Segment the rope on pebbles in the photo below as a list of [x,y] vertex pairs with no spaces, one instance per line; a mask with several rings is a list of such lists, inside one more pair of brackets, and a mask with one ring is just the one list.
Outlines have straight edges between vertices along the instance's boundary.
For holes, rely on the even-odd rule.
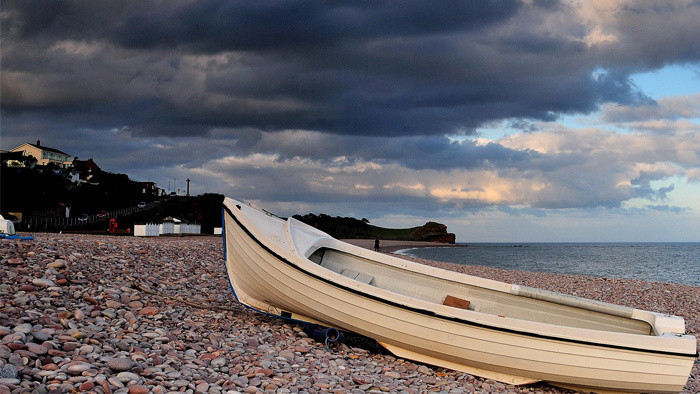
[[180,296],[176,296],[154,292],[146,286],[135,282],[131,282],[132,288],[134,288],[141,291],[158,297],[170,299],[177,302],[199,309],[216,310],[238,312],[242,311],[238,308],[228,307],[224,306],[207,304],[198,303],[186,300]]
[[[307,335],[317,340],[324,342],[327,348],[332,344],[338,341],[341,337],[341,333],[335,328],[299,321],[295,321],[302,324],[302,328]],[[155,292],[146,286],[132,280],[131,287],[141,291],[158,297],[170,299],[198,309],[215,310],[241,312],[241,309],[216,305],[196,303],[186,300],[179,296],[174,296]],[[374,341],[368,338],[369,341]]]

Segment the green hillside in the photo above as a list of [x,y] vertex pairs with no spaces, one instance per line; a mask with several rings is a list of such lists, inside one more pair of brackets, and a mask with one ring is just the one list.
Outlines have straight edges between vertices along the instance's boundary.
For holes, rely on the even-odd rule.
[[311,213],[306,215],[295,215],[294,218],[321,230],[336,238],[346,239],[378,238],[384,240],[427,241],[449,243],[455,243],[455,235],[451,233],[447,233],[447,226],[433,222],[429,222],[422,226],[399,229],[386,228],[370,225],[367,219],[359,219],[348,217],[333,217],[323,214],[316,215]]

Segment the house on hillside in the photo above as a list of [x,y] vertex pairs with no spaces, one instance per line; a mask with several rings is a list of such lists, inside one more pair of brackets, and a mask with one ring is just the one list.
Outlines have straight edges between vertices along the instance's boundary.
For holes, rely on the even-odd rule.
[[84,183],[99,184],[93,180],[94,176],[98,174],[102,171],[100,167],[96,164],[92,158],[84,161],[80,160],[76,157],[72,163],[73,168],[70,173],[70,179],[72,183]]
[[22,151],[14,152],[8,151],[0,151],[0,160],[3,166],[12,167],[27,167],[32,168],[36,163],[36,159],[32,156],[25,156]]
[[73,162],[74,169],[81,172],[93,174],[101,172],[101,168],[96,164],[92,158],[84,161],[80,160],[76,157]]
[[141,189],[141,193],[147,196],[156,197],[164,196],[165,192],[163,189],[157,187],[157,183],[149,181],[147,182],[138,182],[139,186]]
[[36,144],[26,143],[23,144],[11,149],[11,152],[23,152],[23,156],[31,156],[37,159],[37,165],[45,166],[52,163],[64,168],[71,167],[73,160],[72,156],[57,149],[39,145],[41,140],[37,140]]

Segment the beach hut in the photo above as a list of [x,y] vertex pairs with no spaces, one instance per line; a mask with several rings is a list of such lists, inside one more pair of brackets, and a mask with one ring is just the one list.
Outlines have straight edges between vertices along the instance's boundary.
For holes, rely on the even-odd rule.
[[14,235],[15,233],[14,225],[12,221],[5,219],[1,214],[0,217],[0,234],[10,235]]

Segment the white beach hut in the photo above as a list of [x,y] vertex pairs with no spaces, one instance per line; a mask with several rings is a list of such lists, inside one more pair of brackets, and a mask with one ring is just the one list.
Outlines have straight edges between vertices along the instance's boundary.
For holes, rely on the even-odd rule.
[[10,235],[14,235],[15,233],[14,225],[12,221],[5,219],[1,214],[0,217],[0,234]]
[[201,225],[196,223],[190,223],[174,217],[167,217],[160,223],[150,223],[134,225],[134,236],[152,236],[169,235],[192,234],[201,234]]

